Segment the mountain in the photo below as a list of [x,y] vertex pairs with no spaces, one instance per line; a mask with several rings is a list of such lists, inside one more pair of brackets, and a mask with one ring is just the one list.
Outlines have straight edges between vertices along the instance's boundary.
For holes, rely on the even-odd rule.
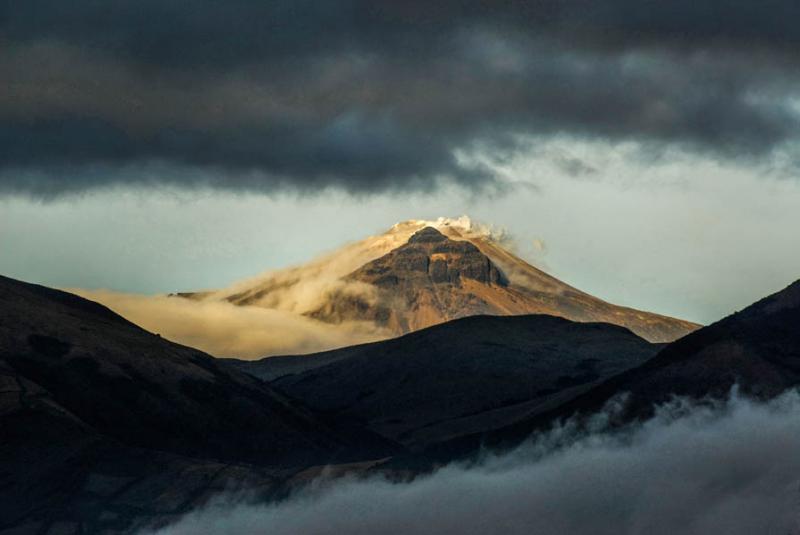
[[110,515],[109,525],[128,525],[134,518],[176,514],[216,489],[257,486],[263,492],[282,478],[313,465],[382,458],[399,449],[365,429],[338,423],[309,409],[253,377],[222,365],[219,361],[196,350],[169,342],[140,328],[98,304],[64,292],[0,277],[0,527],[30,524],[32,532],[43,531],[50,524],[67,523],[64,533],[95,530],[75,525],[76,518],[101,522],[101,516]]
[[[312,355],[235,362],[241,370],[266,379],[272,379],[271,386],[317,410],[363,424],[371,430],[412,450],[419,450],[441,441],[510,424],[535,409],[560,403],[585,391],[602,380],[641,364],[656,353],[659,347],[638,337],[625,328],[608,324],[574,322],[553,316],[534,315],[510,317],[473,316],[430,327],[395,339]],[[471,275],[493,279],[501,276],[475,254],[474,247],[464,241],[465,255],[473,255]],[[443,267],[434,269],[442,279],[453,275]],[[429,231],[414,236],[426,240],[437,235]]]
[[616,392],[628,392],[628,417],[646,417],[654,403],[663,403],[673,396],[685,396],[697,399],[707,396],[718,397],[726,395],[735,384],[743,394],[768,399],[800,384],[800,280],[788,287],[740,311],[667,346],[647,363],[615,378],[576,401],[575,406],[580,408],[597,406]]
[[523,261],[503,246],[503,239],[464,218],[455,220],[409,221],[398,224],[382,235],[361,241],[305,266],[267,274],[222,290],[175,294],[196,301],[223,301],[239,305],[285,310],[331,325],[370,327],[376,339],[396,336],[465,316],[547,314],[582,322],[603,322],[623,326],[651,342],[670,342],[698,328],[696,324],[656,314],[613,305],[574,288]]
[[460,438],[439,446],[431,455],[449,458],[471,452],[485,445],[512,445],[526,438],[534,430],[550,425],[554,420],[597,413],[613,398],[624,399],[624,404],[615,412],[613,422],[621,424],[651,416],[655,405],[662,404],[678,396],[697,400],[725,398],[735,386],[743,394],[762,399],[771,398],[800,385],[800,280],[785,289],[711,325],[703,328],[665,347],[655,356],[643,364],[613,377],[558,406],[532,411],[515,423],[505,427]]
[[244,492],[265,495],[275,492],[280,470],[216,460],[192,458],[155,450],[132,447],[99,433],[61,405],[44,389],[28,380],[0,360],[0,533],[28,534],[51,533],[75,534],[84,533],[133,533],[174,520],[223,491]]
[[[411,332],[398,338],[311,355],[264,359],[256,362],[219,360],[144,330],[101,305],[71,294],[0,277],[0,533],[132,533],[167,524],[222,492],[243,493],[256,499],[273,499],[321,474],[379,474],[401,478],[411,477],[447,461],[473,455],[483,448],[510,447],[558,419],[595,413],[613,399],[625,395],[624,409],[615,413],[613,422],[624,423],[649,416],[653,406],[677,395],[696,398],[725,396],[735,384],[746,394],[768,399],[800,383],[800,281],[730,317],[667,345],[649,343],[622,326],[569,320],[550,315],[470,316]],[[406,269],[408,278],[420,276],[415,248],[431,259],[425,275],[460,289],[464,278],[500,288],[510,280],[506,272],[465,243],[451,243],[425,227],[410,237],[410,247],[352,273],[354,277],[390,287],[407,283],[380,280]]]

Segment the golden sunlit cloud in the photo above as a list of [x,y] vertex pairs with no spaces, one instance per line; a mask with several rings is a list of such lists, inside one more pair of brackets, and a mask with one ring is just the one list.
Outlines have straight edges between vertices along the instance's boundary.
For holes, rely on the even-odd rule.
[[133,295],[102,290],[71,289],[74,293],[103,304],[133,322],[170,340],[203,350],[215,356],[251,359],[280,354],[307,353],[386,338],[386,334],[370,323],[355,323],[332,325],[289,312],[252,306],[238,306],[222,301],[196,301],[178,297]]

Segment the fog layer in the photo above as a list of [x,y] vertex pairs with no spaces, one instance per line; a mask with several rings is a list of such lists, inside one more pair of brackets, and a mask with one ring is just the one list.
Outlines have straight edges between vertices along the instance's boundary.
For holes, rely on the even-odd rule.
[[224,301],[198,301],[162,295],[148,296],[97,290],[69,289],[74,293],[101,303],[131,321],[170,340],[202,350],[215,356],[254,359],[269,355],[308,353],[382,339],[388,335],[373,325],[362,322],[353,322],[331,325],[289,311],[251,306],[237,306]]
[[653,420],[625,432],[608,433],[600,431],[578,436],[570,425],[537,436],[516,451],[499,457],[487,457],[475,466],[453,465],[411,483],[399,484],[380,479],[346,480],[314,486],[281,503],[269,505],[240,505],[228,500],[188,516],[174,526],[161,531],[160,535],[219,533],[256,534],[402,534],[419,533],[577,535],[664,534],[800,534],[798,520],[800,512],[800,396],[792,392],[766,405],[736,398],[713,408],[698,408],[679,403],[663,408]]

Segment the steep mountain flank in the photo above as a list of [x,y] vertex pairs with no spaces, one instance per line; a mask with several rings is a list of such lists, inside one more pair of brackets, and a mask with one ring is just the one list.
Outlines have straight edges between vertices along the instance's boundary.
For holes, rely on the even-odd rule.
[[449,238],[433,227],[425,227],[411,236],[407,243],[368,263],[346,276],[343,281],[371,286],[375,291],[356,293],[345,289],[329,294],[320,307],[308,313],[312,317],[331,323],[370,321],[399,335],[461,317],[483,314],[499,315],[546,314],[564,317],[575,321],[612,323],[624,326],[652,341],[660,342],[677,338],[693,330],[693,324],[658,315],[615,306],[574,289],[534,268],[485,238],[470,240]]

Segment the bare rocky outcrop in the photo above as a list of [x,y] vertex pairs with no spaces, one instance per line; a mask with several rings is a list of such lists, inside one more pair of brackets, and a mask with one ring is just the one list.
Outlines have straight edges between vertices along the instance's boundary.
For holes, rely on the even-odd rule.
[[500,271],[489,258],[470,242],[449,239],[433,227],[425,227],[410,238],[407,244],[366,265],[350,275],[350,279],[374,284],[380,287],[417,284],[422,285],[427,283],[459,285],[462,278],[471,279],[484,284],[506,285],[507,282]]
[[526,263],[491,241],[450,236],[429,225],[412,234],[406,243],[357,269],[345,277],[344,281],[370,285],[377,291],[367,295],[337,290],[326,296],[321,305],[306,315],[330,323],[357,321],[372,322],[399,335],[455,319],[479,314],[502,315],[546,314],[583,322],[606,322],[624,326],[652,342],[671,341],[691,331],[698,326],[685,321],[613,305],[569,286]]

